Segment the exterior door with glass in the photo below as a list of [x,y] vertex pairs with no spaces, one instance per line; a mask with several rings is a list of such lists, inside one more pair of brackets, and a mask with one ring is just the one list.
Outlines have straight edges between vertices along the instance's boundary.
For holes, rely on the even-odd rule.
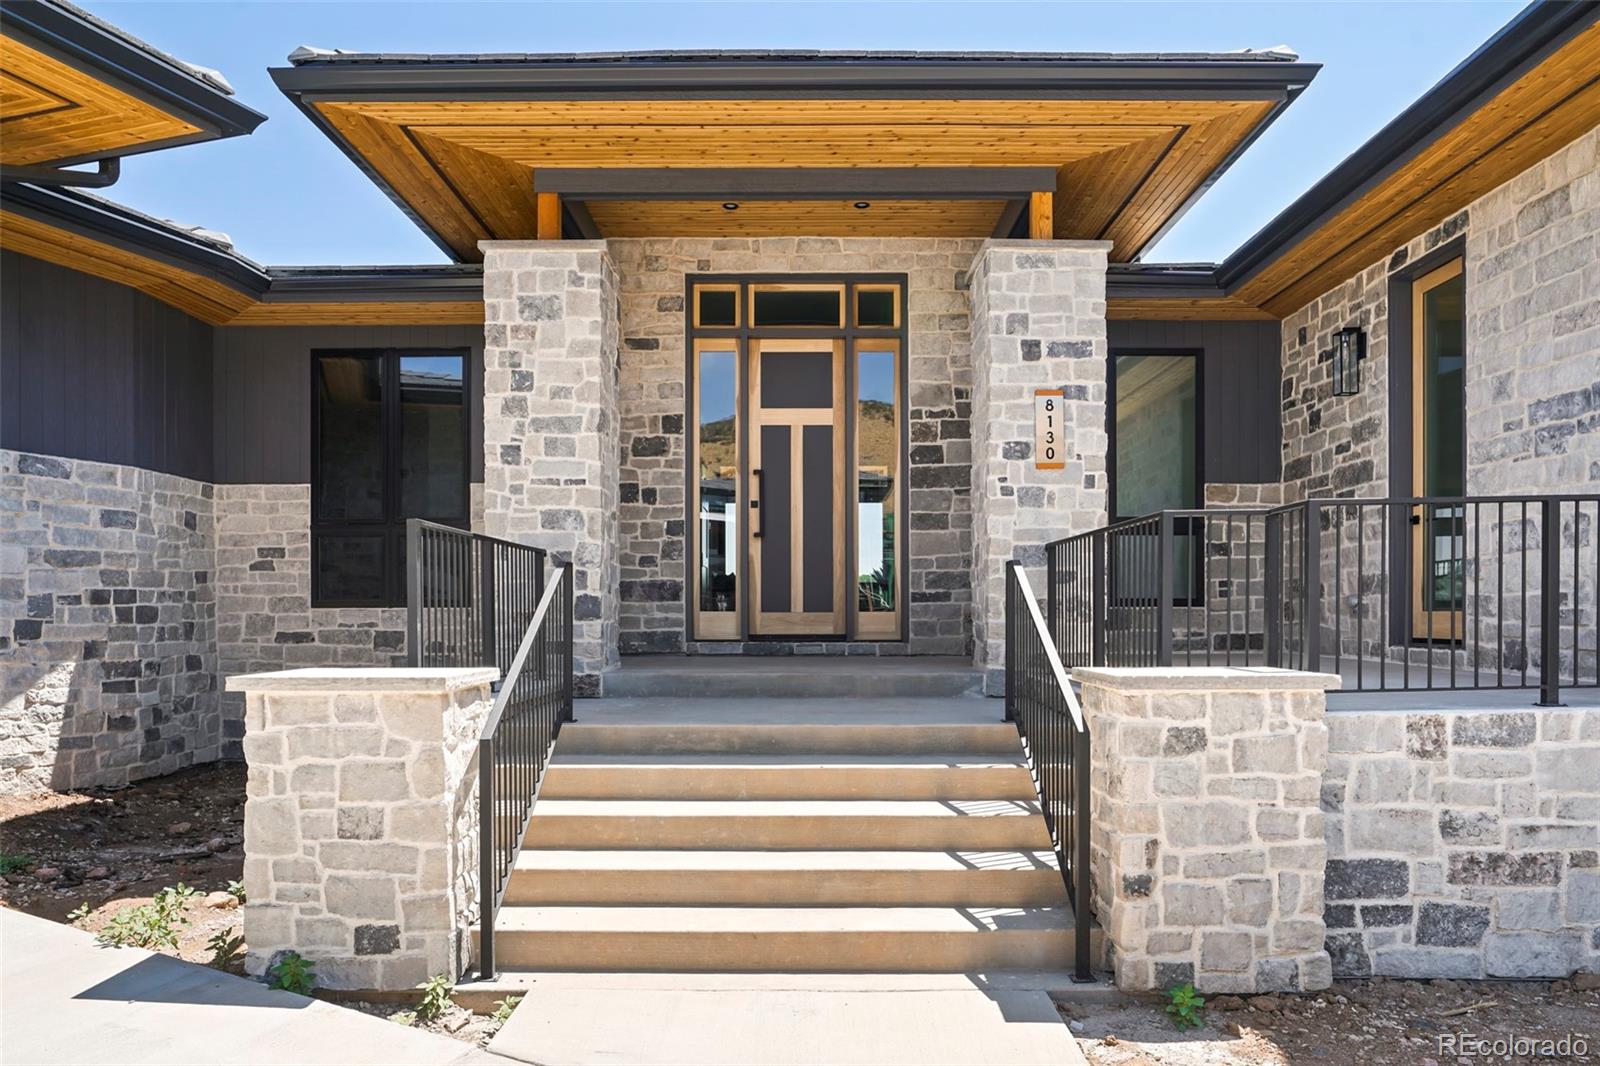
[[801,340],[752,340],[748,368],[751,486],[748,519],[752,603],[749,629],[753,635],[845,636],[844,498],[845,470],[843,341],[835,339]]
[[[1414,493],[1423,498],[1459,497],[1465,494],[1465,406],[1464,383],[1465,343],[1465,297],[1462,261],[1457,259],[1415,280],[1412,290],[1413,427],[1412,454]],[[1463,562],[1465,509],[1460,504],[1422,504],[1413,509],[1412,568],[1413,575],[1412,636],[1417,639],[1452,640],[1464,637],[1465,575]]]

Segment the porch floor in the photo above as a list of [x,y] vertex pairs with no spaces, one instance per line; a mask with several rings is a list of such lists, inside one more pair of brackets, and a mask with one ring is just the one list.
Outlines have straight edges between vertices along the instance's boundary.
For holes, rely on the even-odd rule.
[[720,655],[642,655],[623,657],[620,668],[603,675],[603,693],[609,697],[732,699],[815,698],[952,697],[977,692],[983,677],[966,657],[906,656]]

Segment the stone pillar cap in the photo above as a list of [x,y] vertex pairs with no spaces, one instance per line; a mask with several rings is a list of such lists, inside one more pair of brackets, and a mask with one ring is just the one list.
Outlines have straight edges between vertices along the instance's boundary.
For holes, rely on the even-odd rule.
[[1082,683],[1123,690],[1160,691],[1187,690],[1222,691],[1257,690],[1337,690],[1343,686],[1339,675],[1264,667],[1173,667],[1136,668],[1079,667],[1070,671],[1072,679]]
[[371,692],[447,694],[460,689],[491,684],[501,678],[497,668],[480,666],[461,668],[384,668],[380,667],[306,668],[233,676],[226,679],[225,691],[249,693],[330,693]]

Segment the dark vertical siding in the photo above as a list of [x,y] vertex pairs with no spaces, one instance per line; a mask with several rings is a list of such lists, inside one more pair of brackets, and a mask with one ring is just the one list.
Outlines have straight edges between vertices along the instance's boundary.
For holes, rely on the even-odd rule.
[[1209,483],[1262,483],[1279,481],[1281,468],[1279,407],[1280,373],[1280,328],[1277,322],[1233,321],[1142,321],[1114,320],[1107,322],[1109,348],[1114,355],[1119,349],[1175,349],[1203,351],[1202,389],[1203,478]]
[[471,481],[483,481],[482,326],[405,326],[385,327],[293,326],[289,327],[221,327],[216,330],[213,400],[215,412],[215,481],[230,484],[301,484],[310,482],[310,354],[314,349],[361,348],[470,348],[466,383]]
[[201,480],[212,479],[212,327],[134,289],[12,252],[0,252],[0,446],[10,449],[140,467]]

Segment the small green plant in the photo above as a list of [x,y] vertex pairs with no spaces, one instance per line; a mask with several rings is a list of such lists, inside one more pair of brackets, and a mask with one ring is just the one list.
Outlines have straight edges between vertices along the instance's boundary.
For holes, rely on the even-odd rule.
[[184,912],[189,903],[198,895],[197,891],[180,882],[177,886],[162,888],[150,903],[122,911],[96,934],[98,942],[116,947],[131,946],[150,949],[165,948],[177,951],[180,927],[188,925],[189,921]]
[[33,857],[25,854],[14,854],[0,853],[0,875],[11,874],[25,869],[34,863]]
[[415,1012],[417,1020],[427,1024],[439,1018],[451,1004],[452,985],[448,974],[441,973],[416,986],[423,994]]
[[67,914],[67,921],[73,924],[77,924],[87,918],[91,912],[89,904],[85,902]]
[[1198,1028],[1203,1024],[1201,1014],[1204,1008],[1204,999],[1198,995],[1192,983],[1184,982],[1168,990],[1168,1003],[1164,1010],[1172,1016],[1177,1029]]
[[211,966],[221,966],[230,960],[245,943],[243,937],[237,934],[233,927],[218,930],[207,942],[207,949],[212,952]]
[[315,987],[314,963],[292,951],[287,951],[282,954],[276,963],[269,968],[269,988],[283,990],[304,996],[310,996]]
[[512,1013],[523,997],[519,995],[508,997],[496,1002],[491,1018],[497,1025],[504,1025],[509,1019]]
[[246,895],[243,882],[239,880],[231,880],[226,884],[225,891],[232,895],[242,906],[246,901]]

